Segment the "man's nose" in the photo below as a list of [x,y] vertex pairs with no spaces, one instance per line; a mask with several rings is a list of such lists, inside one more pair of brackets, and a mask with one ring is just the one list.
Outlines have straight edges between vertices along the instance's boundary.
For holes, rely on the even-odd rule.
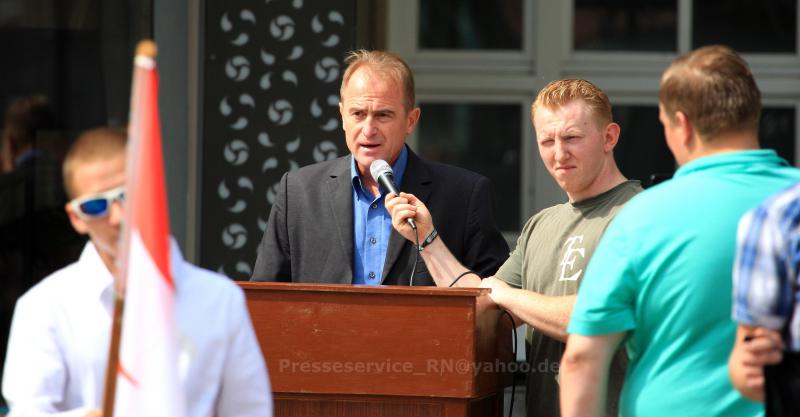
[[374,136],[377,132],[377,130],[374,118],[370,116],[365,119],[364,124],[362,130],[363,135],[367,137],[369,137]]
[[569,151],[563,142],[559,141],[555,141],[555,157],[557,161],[565,161],[569,159],[570,155]]
[[124,215],[123,202],[118,200],[114,200],[109,208],[108,220],[110,224],[115,225],[119,225],[121,222]]

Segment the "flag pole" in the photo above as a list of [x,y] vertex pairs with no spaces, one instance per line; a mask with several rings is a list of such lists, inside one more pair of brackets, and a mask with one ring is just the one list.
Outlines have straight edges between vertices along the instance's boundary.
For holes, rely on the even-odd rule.
[[[116,258],[115,267],[115,285],[111,334],[108,359],[105,376],[105,386],[102,409],[103,417],[113,417],[119,364],[119,355],[122,330],[122,322],[125,300],[125,293],[127,274],[127,254],[128,238],[127,233],[123,233],[118,244],[117,253],[124,256]],[[156,44],[150,40],[142,40],[137,45],[135,56],[143,56],[151,59],[155,59],[157,52]],[[134,64],[133,78],[131,94],[131,101],[129,131],[134,124],[137,108],[137,65]],[[130,137],[128,147],[130,150]]]
[[119,363],[119,353],[120,339],[122,327],[122,316],[124,304],[124,295],[115,291],[113,311],[113,318],[111,332],[111,339],[109,349],[109,354],[105,376],[105,390],[103,400],[103,417],[113,417],[114,401],[116,389],[117,371]]

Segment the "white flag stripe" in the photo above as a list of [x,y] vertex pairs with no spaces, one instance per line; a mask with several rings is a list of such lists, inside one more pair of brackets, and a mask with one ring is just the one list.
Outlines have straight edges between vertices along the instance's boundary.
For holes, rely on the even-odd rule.
[[120,353],[120,364],[124,371],[118,378],[117,396],[114,416],[119,417],[133,416],[166,417],[184,416],[185,399],[178,375],[178,334],[175,324],[174,298],[173,289],[169,286],[144,245],[137,230],[133,228],[131,232],[127,278],[128,276]]

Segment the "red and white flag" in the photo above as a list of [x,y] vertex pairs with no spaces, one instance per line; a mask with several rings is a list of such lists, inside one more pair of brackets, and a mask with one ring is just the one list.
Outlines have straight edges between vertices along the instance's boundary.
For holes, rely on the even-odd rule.
[[176,322],[175,287],[170,266],[170,239],[158,104],[158,78],[155,60],[155,43],[143,42],[137,49],[135,60],[131,102],[127,164],[127,187],[124,223],[122,236],[120,278],[125,296],[114,409],[114,417],[167,417],[184,417],[186,405],[178,369],[179,340]]

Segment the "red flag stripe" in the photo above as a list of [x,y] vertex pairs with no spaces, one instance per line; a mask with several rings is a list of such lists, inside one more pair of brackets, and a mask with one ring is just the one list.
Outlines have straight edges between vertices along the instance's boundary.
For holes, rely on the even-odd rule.
[[[140,91],[137,120],[135,130],[139,137],[134,139],[138,142],[139,151],[135,161],[137,165],[134,170],[136,177],[132,182],[134,186],[133,192],[136,196],[132,202],[133,226],[138,229],[144,244],[169,287],[174,289],[169,260],[169,225],[163,164],[161,131],[158,113],[158,76],[154,65],[143,64],[141,60],[137,60],[136,70],[144,86]],[[160,213],[153,217],[152,213]]]
[[136,387],[140,386],[139,385],[139,382],[121,365],[123,364],[119,364],[117,368],[117,372],[132,385]]
[[185,395],[180,386],[178,359],[180,350],[175,312],[175,287],[171,274],[169,228],[162,150],[162,141],[158,112],[158,80],[155,62],[155,44],[144,42],[139,45],[135,59],[131,106],[130,139],[128,149],[126,179],[128,190],[122,236],[123,242],[119,259],[122,265],[120,281],[124,283],[125,303],[120,344],[120,366],[116,368],[119,385],[114,404],[115,417],[181,417],[185,415]]

